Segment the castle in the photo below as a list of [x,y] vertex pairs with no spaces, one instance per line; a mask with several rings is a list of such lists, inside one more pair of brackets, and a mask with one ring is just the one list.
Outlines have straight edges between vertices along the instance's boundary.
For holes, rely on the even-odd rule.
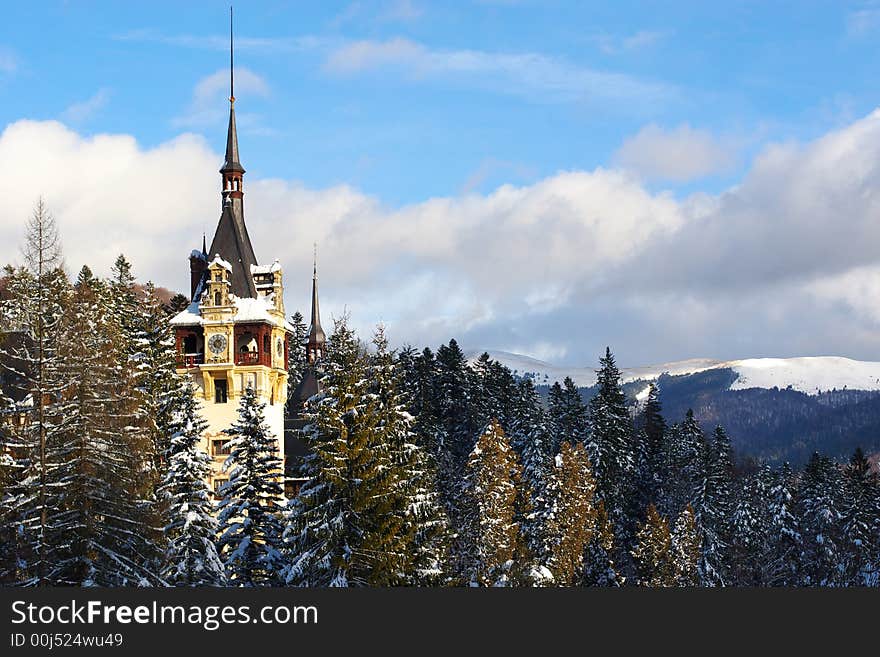
[[[232,68],[230,68],[230,105],[225,160],[220,170],[222,207],[220,218],[209,250],[203,237],[201,248],[190,253],[190,305],[170,320],[175,334],[178,372],[191,377],[203,402],[203,415],[208,424],[201,447],[212,456],[213,466],[210,484],[215,492],[229,479],[222,466],[229,453],[229,436],[223,433],[237,419],[238,401],[246,387],[252,387],[265,407],[266,422],[277,440],[279,456],[287,462],[287,454],[300,455],[303,451],[296,438],[295,419],[288,421],[285,435],[285,413],[290,385],[298,383],[293,408],[319,390],[315,367],[323,353],[325,336],[320,324],[317,289],[317,266],[313,273],[311,323],[307,344],[291,344],[293,326],[286,320],[283,296],[283,271],[277,259],[270,265],[259,265],[248,234],[244,213],[244,169],[240,162],[234,103]],[[305,349],[310,367],[301,382],[290,382],[288,373],[290,349]]]

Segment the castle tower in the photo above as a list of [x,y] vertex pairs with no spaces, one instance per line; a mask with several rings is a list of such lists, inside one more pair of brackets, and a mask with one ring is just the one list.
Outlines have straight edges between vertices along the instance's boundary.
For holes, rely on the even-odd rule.
[[232,68],[232,44],[230,40],[230,107],[225,159],[221,170],[221,215],[209,249],[194,250],[190,255],[191,305],[170,320],[176,335],[179,372],[191,376],[203,400],[203,414],[209,425],[204,435],[202,448],[213,457],[212,487],[216,491],[229,476],[221,470],[228,453],[229,437],[221,432],[236,421],[239,399],[246,387],[252,387],[265,405],[265,418],[278,442],[279,457],[283,458],[284,410],[287,397],[288,362],[288,334],[292,328],[285,318],[283,295],[283,272],[277,260],[272,265],[259,265],[249,238],[244,215],[243,167],[240,163],[234,104]]

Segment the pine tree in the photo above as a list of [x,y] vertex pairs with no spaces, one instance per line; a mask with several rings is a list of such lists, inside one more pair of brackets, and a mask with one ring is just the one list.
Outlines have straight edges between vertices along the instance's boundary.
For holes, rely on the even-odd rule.
[[297,386],[305,374],[308,364],[305,346],[308,340],[308,328],[301,313],[297,310],[291,317],[291,324],[293,328],[292,334],[289,339],[288,370],[290,384],[288,387],[290,400]]
[[510,572],[520,539],[518,526],[515,520],[517,487],[521,474],[521,469],[502,429],[497,422],[492,421],[480,435],[468,460],[465,481],[468,506],[465,522],[465,530],[460,538],[460,556],[465,559],[463,573],[471,585],[492,586],[508,584]]
[[307,407],[306,439],[312,453],[304,460],[302,476],[308,480],[288,508],[285,539],[289,565],[284,573],[288,583],[305,586],[384,586],[409,583],[414,569],[420,571],[418,577],[440,576],[441,542],[433,532],[438,529],[428,488],[431,477],[411,440],[410,422],[397,391],[397,373],[381,332],[377,337],[377,356],[369,360],[344,318],[337,322],[327,348],[323,391]]
[[846,585],[857,586],[876,582],[878,562],[878,517],[880,513],[880,499],[877,477],[873,472],[861,448],[857,448],[844,471],[844,496],[842,525],[843,535],[843,574]]
[[620,385],[620,374],[610,350],[606,348],[606,356],[599,361],[601,366],[598,371],[597,394],[589,401],[589,419],[591,430],[587,446],[597,483],[597,496],[604,501],[614,530],[619,550],[617,560],[618,568],[623,568],[629,555],[623,547],[627,543],[633,530],[631,502],[634,489],[634,464],[632,438],[632,425],[624,393]]
[[554,463],[553,444],[538,394],[530,379],[523,379],[519,385],[519,399],[514,419],[512,423],[511,444],[520,455],[523,468],[522,493],[529,501],[529,509],[520,520],[523,534],[530,552],[540,561],[542,556],[548,553],[548,538],[545,521],[552,503],[552,495],[549,491],[549,482]]
[[764,584],[764,565],[763,560],[769,551],[770,525],[768,511],[770,500],[770,490],[773,484],[773,474],[769,466],[764,465],[755,473],[744,478],[739,488],[732,516],[730,558],[732,584],[739,586],[759,586]]
[[473,419],[473,410],[471,405],[473,375],[461,350],[454,339],[447,344],[439,347],[434,360],[433,399],[432,405],[436,412],[436,426],[432,428],[436,433],[437,448],[435,455],[439,476],[440,491],[453,533],[460,533],[463,529],[466,502],[463,497],[465,470],[468,457],[473,448],[475,438],[478,428]]
[[585,553],[595,531],[596,511],[593,502],[595,485],[585,447],[581,441],[575,444],[564,442],[556,459],[547,491],[552,497],[552,503],[546,512],[546,533],[549,538],[547,565],[558,585],[571,586],[583,579]]
[[179,410],[176,406],[182,399],[180,395],[181,378],[176,372],[176,358],[175,341],[167,314],[152,282],[147,282],[132,329],[133,337],[137,350],[133,355],[137,376],[136,382],[143,399],[143,411],[148,420],[154,458],[154,468],[158,472],[161,460],[169,449],[172,433],[178,428],[176,416]]
[[707,456],[710,452],[702,430],[694,416],[693,411],[689,409],[683,422],[672,427],[667,434],[665,441],[665,451],[663,455],[663,480],[664,484],[660,497],[660,511],[670,517],[677,517],[688,504],[692,504],[696,507],[701,507],[700,501],[704,497],[707,478]]
[[637,510],[647,509],[650,504],[658,504],[662,487],[662,472],[664,448],[664,439],[668,428],[662,414],[658,386],[652,382],[649,386],[647,395],[637,419],[636,433],[638,446],[636,495],[634,501]]
[[281,529],[280,517],[283,492],[281,481],[282,471],[277,442],[265,422],[263,411],[265,404],[259,401],[253,388],[248,386],[242,394],[237,421],[223,432],[232,437],[229,444],[230,453],[223,467],[230,473],[229,481],[220,490],[218,552],[225,565],[227,578],[231,586],[272,586],[280,583],[279,574],[281,567]]
[[801,526],[804,554],[804,584],[808,586],[833,586],[844,582],[840,569],[842,558],[842,517],[841,506],[843,494],[843,483],[840,471],[831,459],[814,453],[805,468],[800,486],[801,508]]
[[653,505],[648,508],[645,521],[636,534],[637,544],[632,551],[632,555],[635,560],[640,585],[652,587],[668,587],[677,586],[679,573],[676,566],[672,543],[672,537],[666,520],[659,513]]
[[683,587],[694,587],[700,585],[701,581],[700,565],[702,560],[701,551],[701,530],[698,525],[693,508],[689,504],[678,517],[672,535],[672,555],[675,572],[676,584]]
[[563,441],[576,442],[581,442],[586,440],[589,428],[588,424],[587,409],[576,385],[570,377],[566,377],[561,387],[557,381],[552,387],[549,394],[548,413],[549,429],[554,442],[552,446],[552,455],[557,454]]
[[700,569],[701,583],[706,586],[723,586],[729,583],[728,551],[730,539],[729,535],[733,501],[731,492],[733,467],[730,441],[722,426],[717,426],[711,444],[707,444],[704,451],[702,472],[706,473],[702,486],[698,487],[698,494],[693,502],[696,512],[696,520],[702,531]]
[[595,530],[591,540],[587,547],[584,562],[584,572],[583,585],[588,586],[601,586],[610,587],[619,586],[624,583],[624,579],[618,574],[614,561],[615,545],[615,539],[614,532],[603,501],[599,500],[596,506]]
[[2,367],[25,389],[25,397],[12,412],[25,417],[23,426],[18,426],[10,437],[16,461],[16,477],[7,490],[0,516],[4,522],[16,526],[15,573],[5,575],[32,584],[47,584],[46,574],[48,559],[47,523],[51,512],[50,503],[48,449],[59,427],[53,420],[52,409],[60,392],[58,386],[63,384],[56,376],[60,338],[60,323],[69,284],[62,269],[61,243],[55,221],[41,197],[25,227],[26,236],[23,251],[26,266],[18,269],[6,268],[6,298],[2,304],[2,318],[7,337],[0,346]]
[[52,491],[46,526],[47,557],[44,572],[46,580],[57,585],[106,586],[133,585],[154,585],[162,581],[155,571],[157,556],[152,527],[147,522],[150,506],[142,475],[150,469],[149,436],[139,422],[138,401],[126,371],[119,368],[125,343],[109,309],[112,300],[107,286],[84,267],[78,278],[71,300],[63,319],[58,378],[66,383],[51,414],[59,429],[48,444],[47,454],[49,487]]
[[159,494],[167,508],[166,515],[168,522],[164,530],[167,540],[162,575],[165,582],[172,586],[220,586],[226,583],[225,570],[215,547],[217,526],[207,480],[211,470],[211,459],[199,446],[202,435],[209,424],[199,415],[199,405],[190,381],[180,381],[173,405],[175,412],[171,419],[168,449],[165,454],[166,466]]
[[802,547],[803,543],[796,513],[796,504],[792,493],[794,481],[790,467],[786,462],[780,469],[772,474],[767,511],[769,530],[767,535],[768,549],[762,560],[764,568],[763,583],[772,586],[794,586],[801,582]]

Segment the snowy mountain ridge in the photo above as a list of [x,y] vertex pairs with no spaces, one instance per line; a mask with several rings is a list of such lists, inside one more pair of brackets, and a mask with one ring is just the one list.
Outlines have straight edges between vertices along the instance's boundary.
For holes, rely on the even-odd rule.
[[[726,361],[699,358],[634,368],[621,368],[623,383],[655,380],[662,375],[686,375],[712,370],[730,369],[738,376],[729,389],[738,390],[753,388],[790,388],[811,395],[834,389],[865,390],[869,391],[880,390],[880,362],[855,360],[836,356],[786,358],[760,358]],[[531,377],[537,385],[550,385],[568,376],[580,387],[590,387],[596,383],[595,368],[560,367],[526,356],[503,351],[488,351],[490,357],[506,366],[516,375]],[[469,359],[474,362],[483,351],[468,352]]]

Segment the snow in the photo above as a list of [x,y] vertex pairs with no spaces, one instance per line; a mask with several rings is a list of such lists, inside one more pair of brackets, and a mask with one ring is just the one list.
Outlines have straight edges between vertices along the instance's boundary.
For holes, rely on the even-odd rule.
[[[278,319],[269,313],[274,306],[270,297],[248,298],[241,298],[230,294],[230,298],[236,309],[236,313],[232,320],[236,322],[265,322],[274,325],[278,325]],[[170,320],[170,324],[178,326],[199,325],[203,323],[199,309],[199,302],[194,301],[187,308],[176,315]],[[282,326],[289,331],[294,331],[293,326],[285,319]]]
[[[663,374],[676,375],[693,374],[710,370],[729,369],[739,375],[729,388],[735,390],[752,388],[788,388],[812,395],[834,389],[865,390],[869,391],[880,390],[880,362],[855,360],[833,356],[787,358],[759,358],[725,361],[709,359],[694,359],[647,366],[621,369],[622,382],[653,381]],[[537,385],[550,385],[569,376],[579,387],[590,387],[596,383],[595,367],[560,367],[529,357],[502,351],[488,351],[490,357],[506,366],[519,376],[530,376]],[[648,389],[647,385],[636,395],[641,401],[648,395]],[[469,358],[473,363],[483,351],[469,353]]]
[[271,265],[251,265],[251,273],[255,275],[274,273],[274,272],[281,271],[281,266],[279,260],[276,259]]
[[182,326],[189,325],[199,325],[201,322],[201,318],[199,314],[199,303],[193,300],[188,307],[176,315],[170,320],[170,324]]
[[219,254],[216,254],[213,259],[208,266],[210,267],[216,264],[222,267],[231,273],[232,270],[232,265],[227,261],[221,258]]

